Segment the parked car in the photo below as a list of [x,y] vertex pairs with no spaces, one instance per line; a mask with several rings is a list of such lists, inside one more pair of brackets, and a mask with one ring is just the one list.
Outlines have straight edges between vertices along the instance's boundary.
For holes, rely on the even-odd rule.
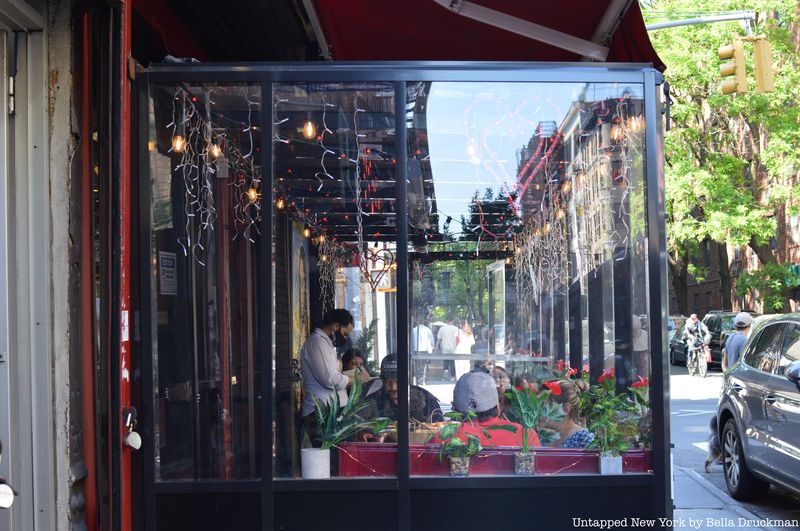
[[[708,329],[711,335],[711,339],[709,345],[711,351],[712,365],[716,365],[721,366],[722,352],[727,336],[735,330],[733,320],[738,312],[720,311],[715,310],[708,313],[702,320]],[[683,330],[683,326],[676,332],[670,341],[669,346],[670,360],[671,364],[675,365],[679,363],[685,364],[686,360],[686,346],[685,342],[682,338]],[[747,310],[753,317],[757,317],[759,313]]]
[[800,388],[800,313],[764,318],[753,329],[740,359],[724,374],[722,391],[718,406],[718,430],[723,453],[725,481],[731,496],[739,500],[752,500],[764,495],[773,483],[800,496]]

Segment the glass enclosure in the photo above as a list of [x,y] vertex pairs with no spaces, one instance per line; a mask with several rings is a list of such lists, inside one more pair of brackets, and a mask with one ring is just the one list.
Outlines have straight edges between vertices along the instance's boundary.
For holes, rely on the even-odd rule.
[[[621,456],[616,473],[652,473],[650,392],[651,360],[646,212],[644,86],[637,83],[450,82],[409,81],[401,93],[394,82],[272,83],[272,101],[262,102],[260,86],[222,84],[154,86],[150,90],[151,257],[151,308],[157,480],[258,478],[261,472],[260,437],[272,436],[272,476],[282,479],[311,477],[309,449],[330,450],[322,460],[331,477],[392,477],[398,475],[398,448],[408,448],[408,472],[412,475],[600,474],[602,457]],[[271,272],[272,427],[262,426],[257,324],[267,310],[256,303],[257,286]],[[272,264],[258,263],[262,231],[271,222]],[[269,177],[262,170],[262,145],[271,147]],[[334,309],[346,310],[343,322],[326,319]],[[399,275],[406,275],[408,292],[398,293]],[[408,425],[399,425],[402,411],[408,413]],[[398,372],[407,359],[408,375]]]
[[256,320],[259,314],[255,291],[261,273],[257,262],[259,212],[257,206],[261,177],[260,136],[261,95],[259,86],[235,85],[194,86],[184,85],[154,87],[151,92],[148,148],[151,180],[150,195],[150,313],[153,367],[153,430],[156,480],[225,480],[258,478],[260,474],[259,436],[260,370],[256,349]]

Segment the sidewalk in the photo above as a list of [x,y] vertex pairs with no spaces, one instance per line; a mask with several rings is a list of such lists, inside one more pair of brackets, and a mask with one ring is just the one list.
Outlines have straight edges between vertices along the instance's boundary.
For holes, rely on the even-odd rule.
[[759,520],[764,520],[748,510],[730,497],[715,487],[693,469],[680,467],[674,467],[674,529],[734,529],[738,531],[761,530],[778,531],[772,527],[759,527]]

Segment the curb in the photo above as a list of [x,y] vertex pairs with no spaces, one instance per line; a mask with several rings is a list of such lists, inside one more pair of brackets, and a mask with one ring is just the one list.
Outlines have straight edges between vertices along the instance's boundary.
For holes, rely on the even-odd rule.
[[[693,469],[681,467],[675,467],[685,473],[709,492],[709,493],[720,501],[721,507],[726,508],[743,518],[750,520],[764,520],[765,518],[760,517],[743,506],[723,492],[715,486]],[[770,527],[759,528],[768,531],[785,531],[785,529]]]

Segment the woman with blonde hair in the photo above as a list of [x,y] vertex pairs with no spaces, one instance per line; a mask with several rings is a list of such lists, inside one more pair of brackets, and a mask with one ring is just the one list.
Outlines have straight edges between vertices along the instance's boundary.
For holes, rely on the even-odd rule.
[[594,440],[594,434],[579,423],[579,409],[581,393],[586,392],[589,387],[589,383],[583,380],[560,379],[553,382],[558,385],[548,385],[551,391],[550,399],[561,406],[565,414],[563,421],[550,421],[544,426],[559,433],[559,438],[547,446],[567,448],[584,448]]

